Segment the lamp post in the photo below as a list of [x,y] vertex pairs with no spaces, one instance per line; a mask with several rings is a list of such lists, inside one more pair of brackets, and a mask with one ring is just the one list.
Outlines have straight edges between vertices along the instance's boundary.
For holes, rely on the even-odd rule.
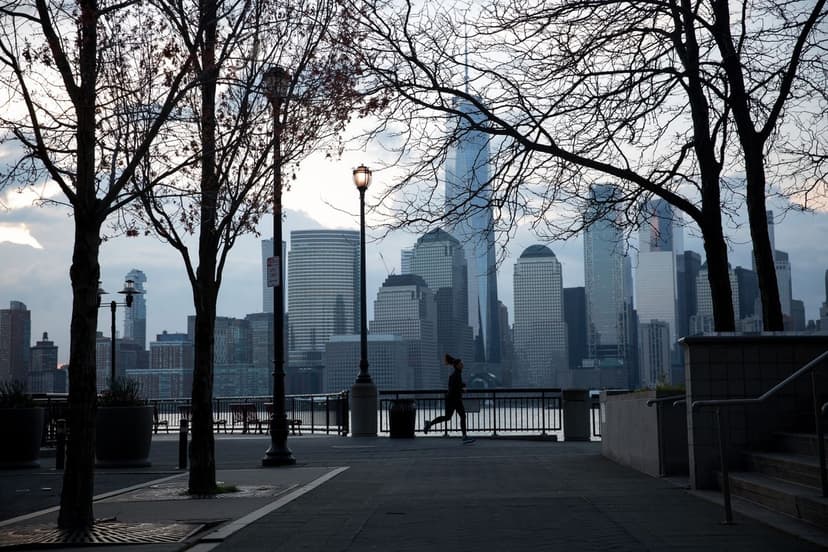
[[281,200],[282,184],[281,171],[282,167],[281,150],[281,109],[283,101],[287,98],[291,79],[290,75],[283,67],[275,66],[267,70],[263,76],[263,87],[272,107],[274,130],[274,158],[273,165],[274,179],[273,202],[273,255],[268,261],[268,285],[273,286],[273,346],[274,356],[272,410],[270,421],[270,429],[271,443],[262,460],[262,466],[278,466],[295,464],[295,460],[287,445],[288,431],[285,402],[284,341],[284,304],[281,250],[282,242],[282,209]]
[[360,330],[360,358],[359,373],[351,390],[352,420],[352,436],[357,437],[377,436],[377,389],[368,372],[367,347],[367,319],[365,241],[365,212],[364,203],[365,193],[371,181],[372,171],[363,164],[353,170],[353,181],[359,192],[360,198],[360,317],[361,321]]
[[[131,307],[133,303],[134,296],[142,293],[134,288],[134,280],[127,279],[122,290],[116,293],[125,295],[125,300],[122,304],[114,300],[109,303],[111,315],[111,361],[110,384],[111,386],[116,378],[116,312],[118,306]],[[98,306],[101,307],[101,296],[108,293],[100,287],[100,281],[97,293],[98,293]]]

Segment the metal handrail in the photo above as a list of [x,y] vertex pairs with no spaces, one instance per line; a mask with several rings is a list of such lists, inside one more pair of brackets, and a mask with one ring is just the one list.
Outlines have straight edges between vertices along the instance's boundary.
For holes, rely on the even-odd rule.
[[824,443],[824,431],[822,425],[822,415],[825,411],[826,405],[819,408],[816,387],[816,377],[815,368],[828,357],[828,351],[825,351],[767,391],[758,397],[735,399],[715,399],[692,401],[691,411],[708,407],[715,407],[719,442],[719,448],[722,478],[722,489],[725,512],[725,523],[732,524],[732,513],[727,459],[726,454],[727,436],[722,427],[722,407],[755,405],[762,403],[805,374],[810,373],[811,377],[812,394],[820,469],[820,477],[823,497],[828,497],[828,473],[826,469],[826,455]]
[[657,405],[656,413],[657,421],[658,443],[658,462],[659,476],[666,476],[664,456],[664,450],[663,425],[660,419],[662,415],[662,404],[669,401],[674,401],[671,406],[675,407],[680,402],[684,401],[686,395],[675,395],[664,397],[648,399],[646,405],[650,407]]
[[672,406],[677,406],[679,400],[684,399],[686,395],[684,393],[680,395],[675,395],[664,397],[648,399],[646,405],[649,407],[653,406],[654,404],[671,401],[675,401]]

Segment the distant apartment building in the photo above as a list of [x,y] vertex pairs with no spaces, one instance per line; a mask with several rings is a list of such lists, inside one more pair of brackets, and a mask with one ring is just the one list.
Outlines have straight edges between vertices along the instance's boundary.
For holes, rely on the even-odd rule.
[[[708,333],[714,331],[715,325],[713,314],[713,306],[712,295],[708,275],[707,263],[705,262],[701,267],[699,273],[696,287],[697,301],[696,315],[691,318],[691,326],[690,330],[692,334],[697,334]],[[728,270],[732,296],[732,304],[734,311],[735,320],[741,319],[739,305],[739,283],[733,270],[728,265]]]
[[31,322],[31,314],[24,303],[17,301],[11,301],[8,309],[0,309],[0,381],[16,380],[26,385],[30,366]]
[[587,332],[585,288],[581,287],[563,288],[565,322],[567,326],[567,350],[570,369],[578,369],[582,364],[583,359],[587,358]]
[[514,266],[514,341],[516,353],[525,363],[517,367],[513,376],[517,386],[554,387],[564,382],[569,368],[567,352],[567,332],[564,309],[561,265],[552,251],[544,245],[533,245],[524,250]]

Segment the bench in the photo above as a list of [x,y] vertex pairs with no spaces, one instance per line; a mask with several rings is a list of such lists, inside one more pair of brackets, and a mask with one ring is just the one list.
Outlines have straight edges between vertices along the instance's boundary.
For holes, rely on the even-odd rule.
[[[191,417],[191,410],[192,410],[190,405],[179,405],[178,408],[179,414],[181,419],[189,421]],[[223,428],[225,433],[227,432],[227,420],[223,419],[213,419],[213,428],[215,433],[221,428]]]
[[249,403],[238,403],[229,405],[231,416],[231,432],[233,432],[237,424],[242,424],[242,433],[247,433],[250,426],[256,426],[258,432],[262,434],[262,422],[259,418],[255,404]]
[[164,426],[165,433],[169,433],[169,424],[168,420],[164,419],[160,419],[158,410],[157,405],[153,405],[153,431],[157,434],[160,426]]
[[[286,421],[292,435],[302,435],[301,431],[302,419],[292,419],[288,418]],[[273,415],[272,409],[273,404],[269,402],[265,403],[265,407],[268,419],[268,420],[272,419]]]

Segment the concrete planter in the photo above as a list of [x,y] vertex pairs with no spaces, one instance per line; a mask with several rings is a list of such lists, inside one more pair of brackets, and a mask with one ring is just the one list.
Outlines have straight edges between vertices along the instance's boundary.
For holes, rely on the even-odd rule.
[[149,457],[152,440],[153,420],[153,406],[112,406],[110,407],[98,407],[96,421],[96,467],[100,468],[121,467],[145,467],[152,466]]
[[688,474],[686,408],[672,406],[672,401],[647,407],[647,400],[677,395],[673,392],[647,390],[613,395],[602,391],[601,398],[602,434],[602,454],[614,461],[655,477]]
[[45,409],[38,407],[28,408],[0,408],[0,468],[5,469],[28,468],[39,468],[39,452],[43,434]]

